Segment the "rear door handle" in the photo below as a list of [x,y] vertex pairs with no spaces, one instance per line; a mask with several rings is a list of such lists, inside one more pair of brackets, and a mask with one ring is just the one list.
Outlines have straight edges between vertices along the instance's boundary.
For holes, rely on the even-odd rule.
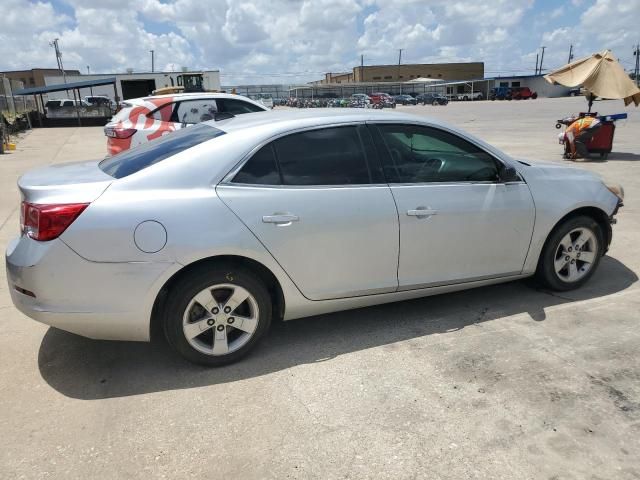
[[417,207],[416,209],[412,209],[407,211],[407,215],[409,216],[424,217],[428,217],[439,214],[438,213],[438,211],[430,208],[422,207]]
[[289,214],[275,214],[271,215],[263,216],[262,219],[263,223],[273,223],[279,225],[289,225],[293,222],[299,221],[299,217],[295,215]]

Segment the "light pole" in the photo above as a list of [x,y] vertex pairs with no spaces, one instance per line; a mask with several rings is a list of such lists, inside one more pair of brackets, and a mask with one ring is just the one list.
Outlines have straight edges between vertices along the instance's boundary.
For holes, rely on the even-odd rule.
[[150,50],[151,56],[151,71],[153,74],[154,70],[154,50]]

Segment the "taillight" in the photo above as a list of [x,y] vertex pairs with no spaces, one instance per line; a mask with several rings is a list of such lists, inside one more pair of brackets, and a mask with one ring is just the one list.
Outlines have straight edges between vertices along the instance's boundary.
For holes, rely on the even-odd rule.
[[134,135],[137,131],[136,129],[132,128],[105,127],[104,129],[105,135],[112,138],[125,139],[130,137]]
[[22,202],[21,215],[21,229],[24,234],[35,240],[42,241],[52,240],[60,236],[71,224],[87,207],[89,203],[65,204],[34,204],[26,202]]

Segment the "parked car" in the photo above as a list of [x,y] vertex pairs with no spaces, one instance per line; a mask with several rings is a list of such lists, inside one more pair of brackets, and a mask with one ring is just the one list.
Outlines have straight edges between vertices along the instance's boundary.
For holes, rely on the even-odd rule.
[[80,100],[68,99],[64,98],[62,99],[56,99],[48,100],[45,104],[45,109],[54,109],[64,107],[73,107],[77,105],[83,107],[87,107],[91,106],[84,100]]
[[447,105],[449,102],[448,98],[440,94],[434,93],[425,93],[419,94],[416,98],[418,103],[422,103],[424,105],[430,104],[435,106],[440,105]]
[[510,88],[505,86],[500,86],[492,89],[490,95],[490,100],[512,100],[512,92]]
[[106,96],[84,96],[84,100],[88,105],[95,106],[106,106],[111,108],[115,108],[115,102]]
[[536,99],[538,96],[537,92],[532,91],[529,87],[511,87],[511,95],[512,99],[517,100]]
[[418,102],[416,98],[410,95],[404,94],[400,94],[402,95],[396,95],[394,98],[396,104],[407,105],[417,105]]
[[113,155],[158,138],[175,130],[219,117],[271,110],[263,104],[242,96],[232,94],[212,93],[184,93],[182,94],[162,95],[126,100],[124,106],[110,121],[103,129],[107,138],[107,150],[109,155]]
[[196,125],[103,160],[55,165],[26,173],[17,181],[22,197],[22,234],[8,244],[6,259],[8,284],[13,302],[24,314],[48,325],[96,339],[148,341],[152,331],[163,331],[170,345],[188,360],[209,365],[222,365],[239,359],[256,345],[274,318],[292,319],[487,285],[534,276],[549,289],[563,291],[580,287],[593,275],[612,238],[612,224],[624,196],[620,186],[608,186],[593,172],[560,165],[519,161],[454,127],[422,117],[374,110],[349,111],[311,109],[249,114]]
[[462,101],[479,100],[483,100],[484,96],[482,92],[466,92],[457,95],[457,100]]
[[585,88],[583,87],[574,87],[576,88],[571,88],[568,93],[568,95],[573,97],[575,96],[579,96],[586,95],[587,92]]

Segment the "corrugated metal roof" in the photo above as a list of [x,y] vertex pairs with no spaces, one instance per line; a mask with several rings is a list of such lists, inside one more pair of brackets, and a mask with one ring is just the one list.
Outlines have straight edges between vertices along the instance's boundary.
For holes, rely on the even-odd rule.
[[105,85],[111,84],[115,84],[116,80],[116,76],[97,80],[88,80],[84,81],[38,87],[28,88],[17,90],[12,94],[16,95],[30,95],[61,91]]

